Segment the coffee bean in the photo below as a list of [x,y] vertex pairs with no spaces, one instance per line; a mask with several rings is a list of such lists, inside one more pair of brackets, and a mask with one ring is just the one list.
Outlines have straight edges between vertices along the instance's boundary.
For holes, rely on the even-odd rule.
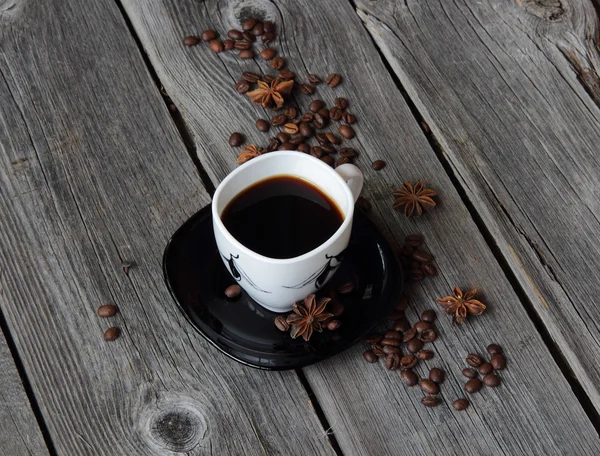
[[333,87],[337,87],[342,81],[342,76],[336,73],[333,73],[328,76],[326,80],[327,85],[333,88]]
[[329,111],[329,118],[332,120],[336,121],[341,119],[343,114],[342,110],[338,107],[332,107]]
[[318,111],[319,116],[320,115],[325,119],[329,119],[329,110],[325,107],[324,107]]
[[358,156],[358,154],[355,149],[349,148],[342,148],[339,150],[340,156],[344,157],[353,158],[354,158]]
[[396,339],[401,340],[402,338],[402,334],[397,331],[393,330],[389,330],[384,334],[385,338],[392,339]]
[[464,384],[464,389],[467,393],[472,394],[476,393],[482,388],[482,384],[481,380],[478,379],[480,378],[473,378]]
[[478,368],[482,363],[483,361],[479,355],[475,354],[469,354],[466,358],[465,360],[468,365],[472,367]]
[[342,116],[342,119],[345,123],[350,124],[355,124],[357,120],[356,116],[348,112],[344,112]]
[[341,109],[341,110],[345,110],[348,108],[349,104],[348,100],[346,98],[340,97],[338,99],[337,97],[334,101],[335,106]]
[[289,142],[294,145],[297,146],[302,143],[304,142],[305,138],[301,136],[294,136],[290,138]]
[[401,295],[395,307],[398,310],[406,310],[409,302],[407,297],[405,295]]
[[506,366],[506,359],[504,355],[502,354],[496,354],[492,356],[490,361],[495,371],[496,370],[503,370]]
[[233,40],[238,41],[243,39],[242,32],[238,30],[234,29],[232,29],[227,32],[228,37],[232,39]]
[[301,116],[301,120],[306,123],[311,122],[314,118],[314,114],[311,112],[306,112]]
[[105,341],[113,341],[119,337],[120,333],[120,329],[116,327],[112,327],[107,329],[104,333],[103,337]]
[[338,133],[339,131],[340,135],[347,139],[351,139],[355,137],[355,133],[351,126],[345,125],[343,125],[338,128]]
[[407,235],[405,238],[405,243],[413,247],[418,247],[422,245],[423,243],[423,238],[421,235],[417,234],[413,234],[411,235]]
[[311,146],[305,143],[303,143],[299,145],[298,144],[297,151],[305,153],[309,154]]
[[422,266],[422,270],[425,275],[429,277],[432,277],[437,275],[437,268],[432,264],[423,264]]
[[327,155],[326,155],[322,157],[321,160],[330,166],[334,167],[335,160],[331,157]]
[[383,348],[384,354],[400,354],[402,353],[400,348],[387,345],[383,346]]
[[418,377],[414,372],[412,369],[403,369],[401,373],[401,378],[404,383],[408,386],[411,387],[417,385],[419,381]]
[[252,44],[244,41],[239,41],[234,43],[234,48],[238,50],[250,50],[252,46]]
[[421,340],[414,338],[407,343],[407,350],[411,353],[416,353],[420,351],[423,347],[424,344]]
[[286,123],[284,126],[284,131],[289,134],[293,135],[299,132],[299,127],[293,123]]
[[328,123],[328,118],[327,118],[323,116],[319,113],[315,113],[314,116],[313,122],[313,126],[318,129],[322,129],[326,127]]
[[243,32],[243,40],[249,43],[253,43],[256,41],[256,37],[250,32],[249,31],[247,32]]
[[431,343],[437,340],[438,335],[435,329],[426,329],[420,334],[419,339],[425,343]]
[[253,18],[247,18],[242,24],[242,30],[247,31],[252,30],[256,24],[257,23],[257,19]]
[[315,146],[311,147],[309,154],[317,158],[321,158],[324,154],[324,153],[321,147],[317,146]]
[[405,318],[401,318],[403,319],[396,320],[394,323],[393,329],[398,331],[405,332],[406,332],[411,329],[410,324]]
[[302,93],[306,95],[310,95],[314,93],[315,89],[313,85],[305,83],[302,83],[299,88]]
[[252,59],[254,56],[254,52],[251,50],[241,50],[238,55],[242,59]]
[[117,312],[117,307],[113,305],[108,304],[100,306],[97,310],[98,317],[99,316],[103,318],[110,317],[114,316]]
[[323,81],[316,75],[312,74],[308,74],[307,78],[311,84],[316,85],[320,84]]
[[240,295],[241,291],[241,287],[239,285],[235,284],[227,287],[224,292],[227,297],[230,298],[234,298]]
[[313,113],[317,113],[320,110],[325,107],[325,103],[322,100],[318,99],[314,99],[309,105],[309,110],[313,112]]
[[503,348],[496,344],[491,344],[487,347],[487,351],[490,355],[501,354],[503,353]]
[[255,124],[257,129],[262,132],[268,132],[270,126],[269,122],[263,119],[258,119]]
[[348,294],[355,290],[355,285],[354,281],[347,281],[338,287],[337,291],[341,294]]
[[468,378],[475,378],[478,376],[477,371],[471,368],[466,368],[462,369],[462,375]]
[[234,41],[230,40],[231,39],[227,39],[223,41],[224,49],[224,50],[228,51],[234,49]]
[[[283,114],[277,114],[271,118],[271,125],[276,126],[280,126],[287,122],[287,117]],[[286,142],[284,141],[278,136],[278,140],[279,138],[282,142]],[[290,138],[289,137],[285,139],[287,140],[286,141]]]
[[267,32],[274,32],[275,30],[275,26],[274,22],[270,21],[265,21],[263,24],[264,31]]
[[274,69],[278,70],[284,67],[285,63],[285,60],[281,57],[276,57],[271,60],[271,67]]
[[414,328],[416,329],[417,333],[421,333],[426,330],[432,328],[432,324],[430,322],[424,321],[419,321],[414,324]]
[[283,332],[288,331],[290,326],[285,317],[283,316],[279,316],[274,319],[274,323],[277,328],[278,329]]
[[400,364],[400,356],[397,354],[388,354],[386,358],[386,368],[390,370],[397,370]]
[[343,323],[339,320],[334,320],[336,319],[329,321],[326,326],[326,328],[330,331],[334,331],[340,328],[342,324]]
[[481,364],[478,369],[479,373],[480,374],[485,376],[493,371],[493,365],[487,362],[485,362]]
[[371,165],[374,170],[378,171],[382,169],[386,166],[386,162],[382,160],[375,160]]
[[199,39],[195,36],[186,36],[183,41],[184,45],[189,46],[194,46],[198,44],[199,43]]
[[391,338],[385,338],[379,343],[384,346],[387,345],[388,345],[396,347],[400,347],[401,346],[401,342],[399,339]]
[[427,407],[434,407],[440,404],[441,400],[437,397],[433,396],[427,396],[423,398],[422,397],[421,402],[422,404]]
[[407,354],[402,357],[400,361],[400,366],[403,368],[408,369],[413,367],[417,364],[418,360],[415,356],[411,354]]
[[217,32],[214,30],[206,30],[201,33],[201,40],[205,42],[211,41],[215,39],[217,36]]
[[250,86],[250,85],[247,81],[243,80],[241,80],[237,82],[235,87],[236,91],[240,94],[244,94],[245,93],[249,90]]
[[300,125],[299,130],[301,136],[308,138],[313,136],[313,131],[311,127],[306,122],[302,122]]
[[329,143],[329,141],[327,137],[324,133],[317,133],[315,136],[316,140],[320,143],[318,144],[324,145]]
[[289,142],[284,142],[286,143],[282,143],[279,147],[278,150],[284,150],[284,151],[288,150],[292,151],[297,149],[296,148],[297,146]]
[[269,143],[269,144],[267,147],[267,151],[269,152],[277,150],[281,144],[281,143],[278,139],[274,138],[270,138]]
[[421,379],[419,382],[419,386],[424,393],[429,394],[439,394],[440,390],[438,385],[431,380],[429,379]]
[[369,363],[373,363],[377,362],[378,358],[372,350],[368,350],[363,353],[363,358]]
[[435,356],[434,355],[433,351],[429,350],[421,350],[417,355],[418,359],[423,360],[429,360],[433,358]]
[[463,411],[468,408],[469,404],[469,402],[467,399],[461,398],[462,399],[458,399],[453,402],[453,407],[458,411]]
[[384,351],[382,346],[378,344],[374,344],[372,347],[372,349],[374,353],[377,357],[382,357],[386,355]]
[[244,137],[241,133],[235,132],[231,134],[231,135],[228,142],[231,147],[237,147],[241,146],[244,142]]
[[284,80],[291,80],[295,79],[296,75],[296,74],[288,70],[280,70],[278,74],[279,77]]
[[436,313],[433,309],[428,309],[423,312],[421,316],[421,319],[426,322],[433,323],[436,319]]
[[340,142],[340,138],[334,134],[330,132],[324,134],[326,135],[326,136],[330,144],[339,144]]
[[272,60],[276,55],[276,50],[271,48],[265,48],[259,53],[260,58],[266,61]]
[[266,32],[261,36],[261,40],[263,44],[267,44],[272,42],[275,38],[275,33],[271,32]]
[[443,383],[445,379],[445,373],[442,369],[438,368],[432,368],[429,373],[429,379],[439,385]]
[[497,375],[493,373],[489,373],[483,377],[483,382],[486,386],[491,387],[497,387],[501,383],[501,379]]
[[[263,35],[264,31],[264,27],[262,23],[261,22],[257,22],[255,26],[252,28],[251,33],[255,36],[259,36]],[[267,60],[269,59],[264,59]]]
[[[290,140],[290,136],[287,134],[283,132],[280,132],[276,134],[276,138],[282,143],[288,142]],[[277,117],[276,115],[275,117]]]
[[382,340],[383,340],[383,335],[379,334],[370,334],[366,336],[365,336],[363,340],[368,344],[372,345],[377,344]]
[[429,263],[433,261],[434,257],[428,253],[422,250],[415,250],[412,255],[412,258],[417,261],[421,263]]

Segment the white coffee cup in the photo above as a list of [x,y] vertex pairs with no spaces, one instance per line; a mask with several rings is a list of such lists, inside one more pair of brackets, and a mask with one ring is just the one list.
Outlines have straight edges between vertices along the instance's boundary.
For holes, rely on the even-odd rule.
[[[308,154],[291,151],[277,151],[260,156],[242,165],[229,174],[219,185],[213,197],[212,208],[214,234],[221,257],[228,270],[241,286],[254,300],[267,309],[277,312],[290,311],[293,303],[301,300],[322,287],[331,277],[339,265],[350,238],[354,212],[354,203],[360,194],[363,184],[363,174],[356,166],[349,164],[338,166],[335,170],[322,161]],[[259,254],[247,248],[234,238],[225,227],[221,219],[221,215],[229,202],[246,188],[264,179],[280,175],[293,176],[306,180],[320,189],[338,205],[344,217],[343,223],[329,239],[315,249],[297,257],[286,259],[274,259]]]

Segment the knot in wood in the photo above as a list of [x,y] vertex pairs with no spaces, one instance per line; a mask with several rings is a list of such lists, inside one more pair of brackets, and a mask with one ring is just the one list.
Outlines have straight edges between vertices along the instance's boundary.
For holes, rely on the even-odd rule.
[[197,411],[181,405],[176,405],[158,411],[150,417],[149,424],[149,428],[150,436],[156,445],[164,449],[174,452],[179,452],[184,453],[193,450],[201,441],[207,429],[204,418]]
[[263,22],[266,21],[280,22],[280,16],[279,12],[274,4],[268,1],[262,0],[246,0],[235,4],[230,12],[230,16],[233,24],[242,24],[242,22],[249,18],[254,18]]
[[525,11],[538,17],[552,22],[559,21],[565,13],[565,9],[561,0],[516,0],[517,4],[522,7]]

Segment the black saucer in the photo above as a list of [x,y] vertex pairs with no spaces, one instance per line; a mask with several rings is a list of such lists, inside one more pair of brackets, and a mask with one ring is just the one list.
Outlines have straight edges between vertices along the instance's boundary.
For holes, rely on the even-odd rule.
[[178,229],[168,243],[163,258],[163,266],[166,284],[176,302],[191,323],[211,344],[236,361],[259,369],[278,370],[298,368],[326,359],[348,348],[358,341],[392,310],[402,290],[402,276],[400,267],[390,247],[374,225],[360,210],[356,209],[351,240],[342,263],[330,282],[334,286],[353,279],[359,284],[352,293],[339,296],[346,309],[340,319],[343,325],[335,332],[316,333],[308,343],[299,338],[295,340],[275,327],[273,321],[280,314],[264,309],[243,292],[241,296],[231,301],[224,296],[224,289],[235,282],[223,265],[217,250],[213,232],[210,204],[194,215]]

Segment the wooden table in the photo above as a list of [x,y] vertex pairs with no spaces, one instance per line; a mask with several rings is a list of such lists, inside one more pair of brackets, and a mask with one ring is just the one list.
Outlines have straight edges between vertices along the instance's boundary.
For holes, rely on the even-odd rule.
[[[600,403],[600,221],[600,88],[597,13],[591,0],[523,0],[293,1],[51,0],[44,1],[0,0],[0,327],[0,455],[342,454],[347,455],[453,454],[600,455],[598,434]],[[162,280],[161,257],[166,240],[180,224],[209,201],[215,186],[236,164],[237,151],[226,144],[231,131],[244,131],[249,142],[264,143],[267,137],[252,126],[266,112],[232,90],[242,71],[271,71],[265,61],[241,61],[234,52],[215,54],[206,46],[184,47],[181,38],[213,27],[223,34],[251,15],[276,21],[279,33],[274,45],[299,75],[341,73],[345,82],[335,90],[320,85],[316,94],[331,105],[335,96],[347,96],[359,121],[354,146],[361,151],[357,163],[366,174],[365,196],[373,205],[370,215],[395,247],[410,233],[423,233],[441,274],[413,288],[408,316],[413,320],[454,286],[481,288],[489,311],[465,325],[453,327],[449,318],[439,318],[440,337],[434,344],[435,358],[419,368],[420,375],[436,365],[447,371],[442,405],[431,410],[420,405],[421,391],[403,386],[397,372],[363,362],[359,345],[327,361],[297,371],[265,372],[244,367],[220,354],[198,335],[176,308]],[[472,395],[472,407],[459,414],[449,404],[462,393],[464,356],[493,342],[503,345],[510,361],[501,386]],[[406,181],[423,179],[439,192],[438,207],[424,217],[409,220],[391,209],[391,191]],[[98,305],[114,302],[121,311],[110,323],[95,315]],[[101,335],[111,323],[121,328],[122,336],[113,343],[104,342]],[[161,95],[162,86],[179,110],[172,116]],[[388,166],[377,173],[369,167],[374,159],[384,159]],[[128,276],[120,268],[121,261],[136,261]],[[311,97],[297,98],[302,111]]]

